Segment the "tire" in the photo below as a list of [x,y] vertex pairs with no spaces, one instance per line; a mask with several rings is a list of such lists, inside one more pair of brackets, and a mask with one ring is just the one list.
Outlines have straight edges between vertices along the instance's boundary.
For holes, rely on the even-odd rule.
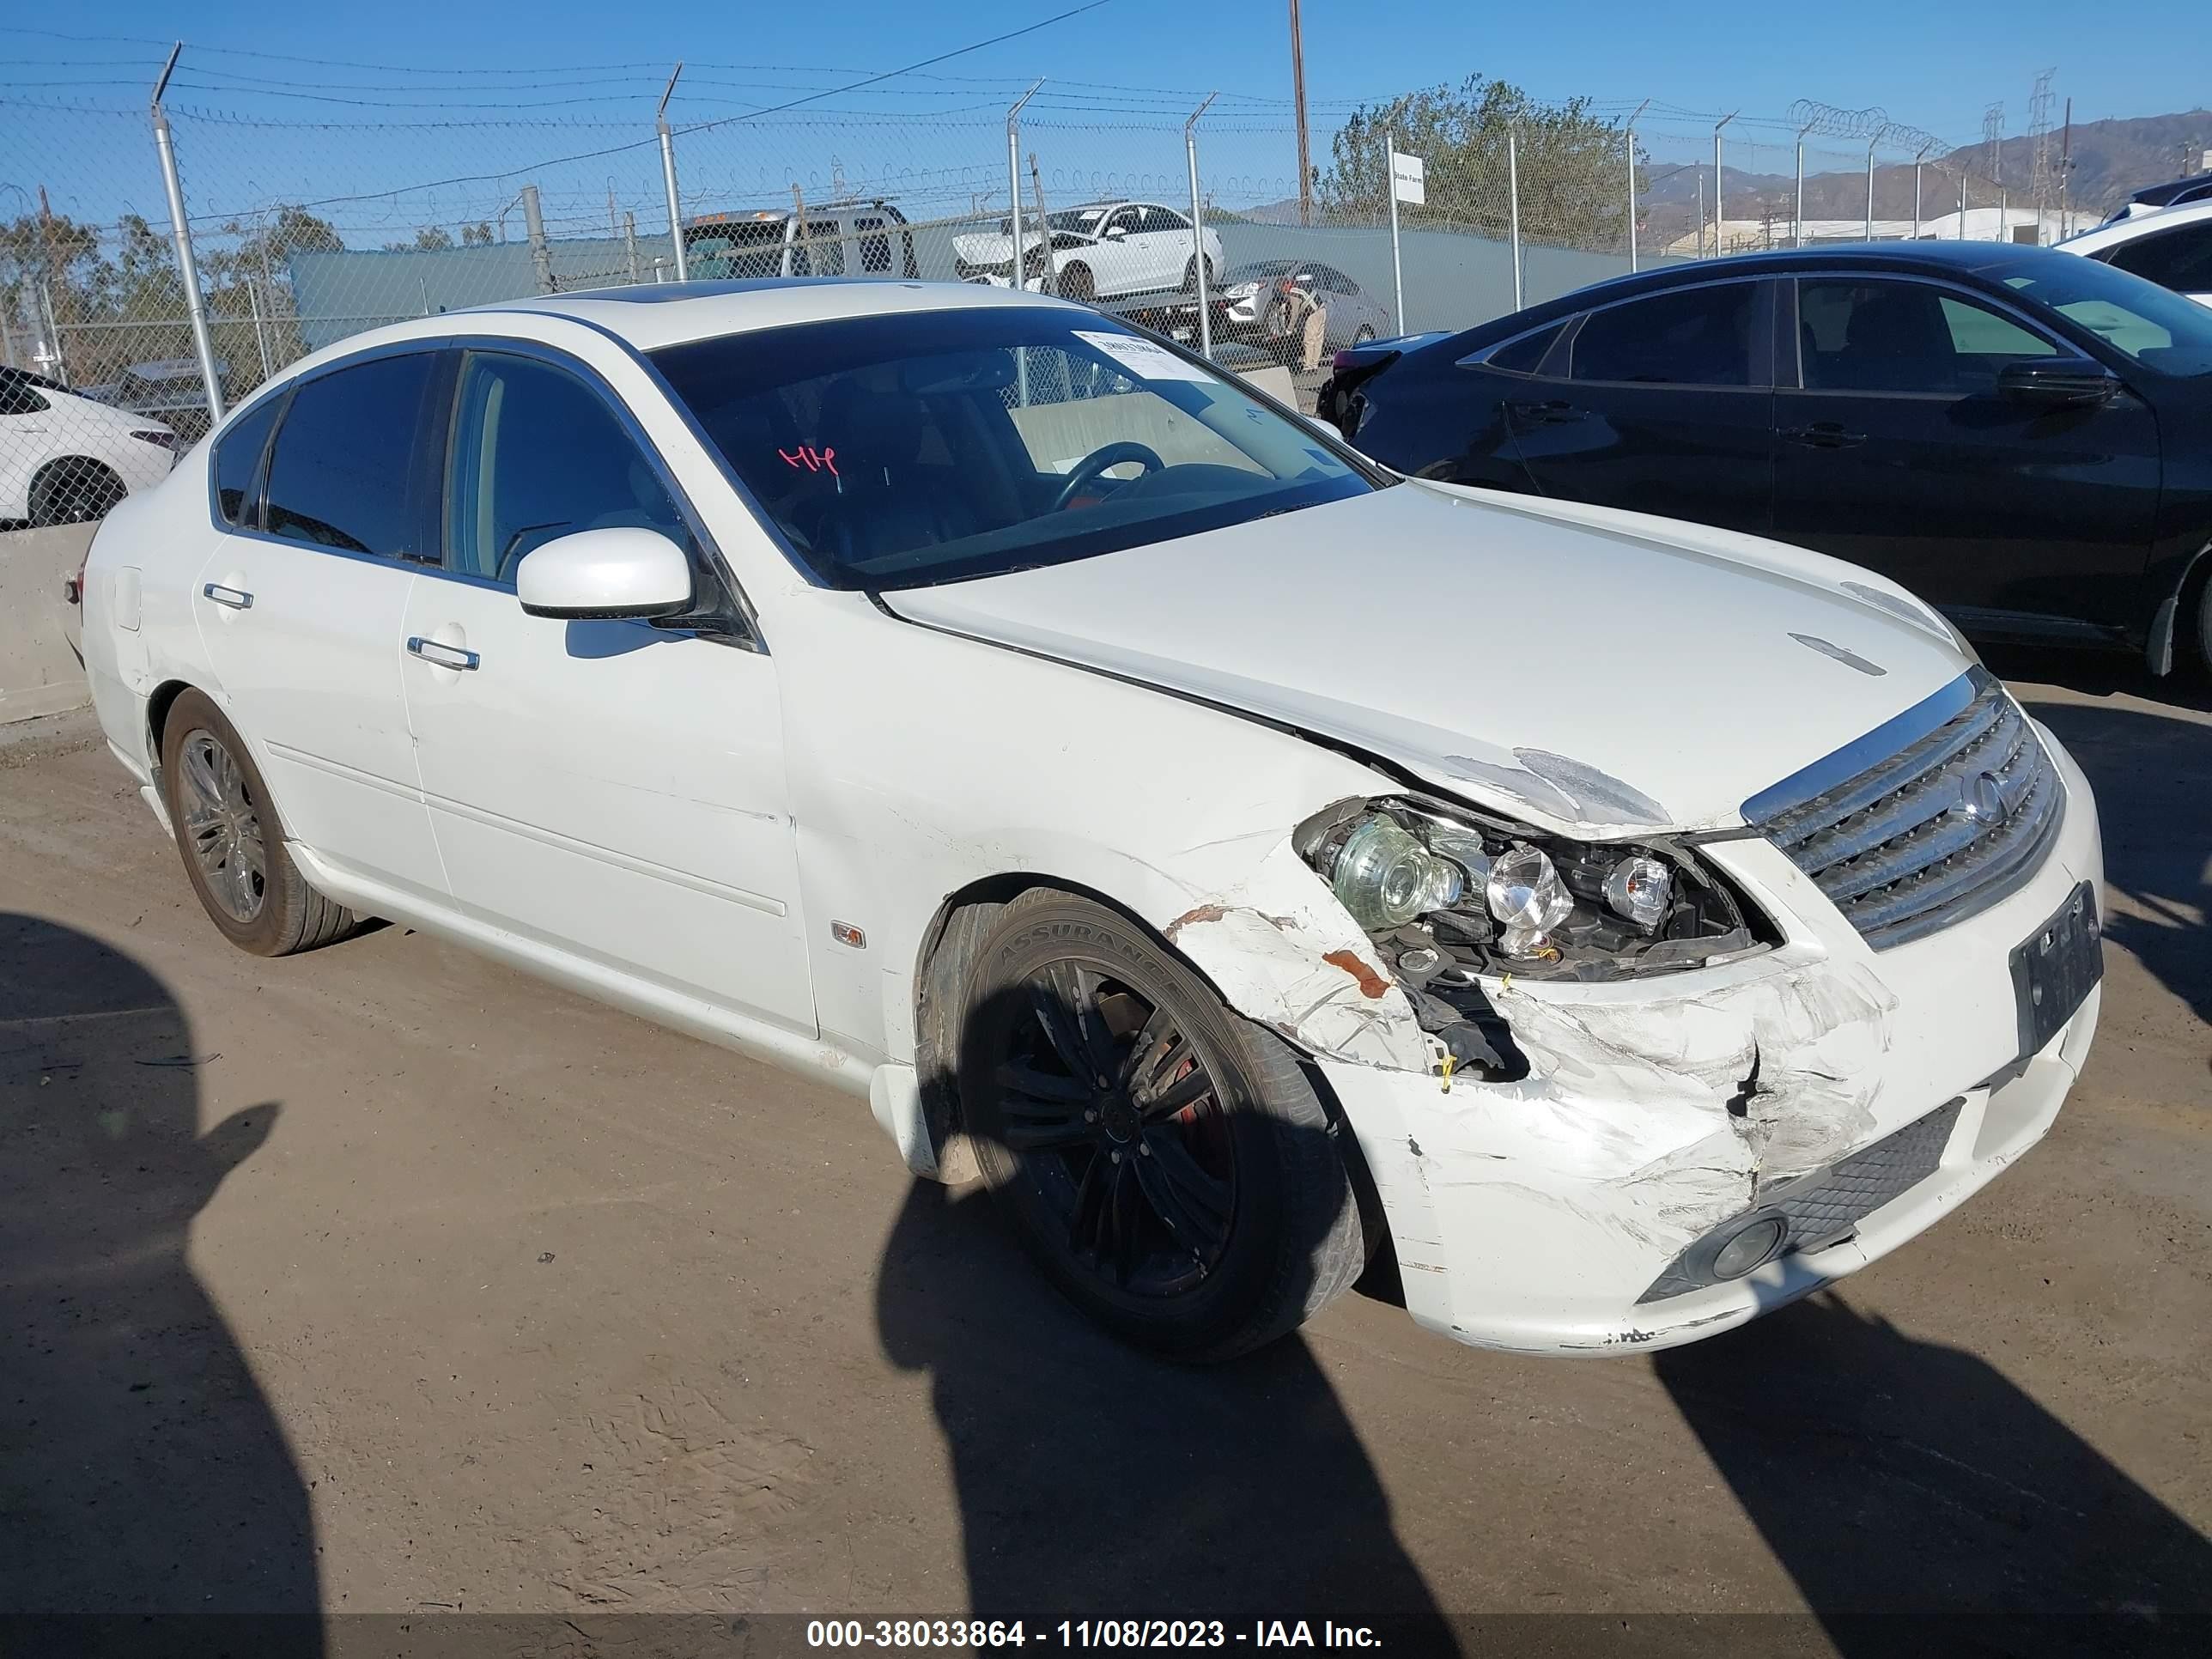
[[1060,273],[1059,291],[1060,297],[1087,303],[1096,298],[1095,282],[1090,269],[1080,262],[1063,266]]
[[1352,343],[1355,348],[1372,342],[1377,337],[1372,325],[1362,324],[1356,331]]
[[2196,669],[2201,684],[2212,688],[2212,570],[2198,578],[2194,605],[2196,647]]
[[[1182,280],[1182,291],[1195,295],[1197,285],[1198,256],[1194,256],[1188,261]],[[1216,274],[1209,255],[1205,261],[1206,283],[1209,294],[1214,291]]]
[[187,690],[176,697],[164,725],[161,744],[163,791],[178,848],[189,880],[210,918],[230,942],[251,954],[274,958],[315,948],[342,938],[356,925],[353,914],[310,887],[286,852],[282,826],[250,750],[222,712],[201,691]]
[[124,499],[128,492],[119,476],[102,463],[87,458],[68,457],[49,463],[33,481],[28,502],[30,522],[35,526],[59,526],[100,520]]
[[1032,889],[1006,906],[981,940],[965,980],[957,1071],[963,1123],[994,1197],[1048,1279],[1091,1318],[1126,1341],[1182,1362],[1217,1362],[1248,1352],[1291,1331],[1353,1282],[1366,1259],[1358,1204],[1331,1120],[1290,1049],[1273,1035],[1233,1015],[1196,974],[1142,928],[1097,903],[1050,889]]

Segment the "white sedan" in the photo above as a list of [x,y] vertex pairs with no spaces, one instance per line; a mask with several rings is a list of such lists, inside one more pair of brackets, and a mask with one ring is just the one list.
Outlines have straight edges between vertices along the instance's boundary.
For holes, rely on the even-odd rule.
[[2185,295],[2203,304],[2212,307],[2212,202],[2202,202],[2160,209],[2121,218],[2057,244],[2059,250],[2098,260]]
[[[1199,247],[1188,215],[1155,202],[1103,201],[1049,214],[1052,247],[1048,262],[1060,295],[1080,301],[1130,296],[1172,290],[1195,292],[1199,276]],[[972,233],[955,237],[956,273],[965,281],[1008,286],[1014,254],[1012,220],[1006,220],[995,233]],[[1035,291],[1047,286],[1048,258],[1039,225],[1025,214],[1022,228],[1025,285]],[[1209,288],[1216,283],[1224,262],[1219,234],[1209,227],[1203,231],[1204,272]]]
[[975,285],[764,282],[615,289],[425,319],[363,334],[300,363],[234,414],[166,484],[112,514],[90,558],[86,659],[106,737],[165,824],[215,927],[269,957],[338,939],[361,915],[395,919],[863,1096],[917,1175],[987,1181],[1048,1275],[1120,1335],[1186,1359],[1230,1355],[1292,1328],[1389,1252],[1416,1321],[1469,1342],[1545,1352],[1613,1352],[1698,1339],[1781,1305],[1898,1246],[1966,1199],[2045,1133],[2085,1057],[2099,1010],[2101,848],[2083,775],[1923,604],[1876,575],[1778,544],[1638,516],[1398,479],[1205,363],[1069,303]]
[[148,489],[169,473],[177,446],[177,434],[161,422],[80,396],[54,381],[11,368],[0,367],[0,520],[57,526],[98,519],[131,492]]

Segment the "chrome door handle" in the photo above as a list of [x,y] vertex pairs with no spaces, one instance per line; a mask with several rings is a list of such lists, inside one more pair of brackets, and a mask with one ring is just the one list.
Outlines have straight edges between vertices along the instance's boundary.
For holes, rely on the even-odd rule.
[[214,603],[231,609],[241,611],[250,609],[253,602],[252,592],[211,582],[203,587],[204,597]]
[[410,636],[406,642],[406,650],[419,659],[436,665],[455,670],[473,671],[480,666],[480,657],[476,652],[419,636]]

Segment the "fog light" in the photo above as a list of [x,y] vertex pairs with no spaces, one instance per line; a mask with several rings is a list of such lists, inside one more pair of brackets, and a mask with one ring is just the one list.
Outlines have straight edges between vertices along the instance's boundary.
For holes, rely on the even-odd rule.
[[1712,1257],[1711,1272],[1717,1279],[1728,1280],[1740,1278],[1776,1257],[1787,1242],[1790,1227],[1786,1218],[1777,1213],[1753,1218],[1726,1240]]

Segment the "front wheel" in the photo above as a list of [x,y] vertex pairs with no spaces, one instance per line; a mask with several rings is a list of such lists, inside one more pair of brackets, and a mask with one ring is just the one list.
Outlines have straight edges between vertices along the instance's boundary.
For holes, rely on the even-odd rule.
[[1081,302],[1091,302],[1096,296],[1095,283],[1088,267],[1079,263],[1064,266],[1060,273],[1059,291],[1061,297]]
[[1346,1287],[1364,1267],[1364,1233],[1334,1127],[1291,1051],[1276,1038],[1231,1014],[1201,979],[1140,928],[1097,903],[1041,888],[1007,905],[981,944],[966,981],[957,1074],[964,1122],[993,1194],[1048,1279],[1086,1314],[1127,1341],[1184,1361],[1214,1361],[1244,1352],[1292,1329]]
[[[1182,292],[1194,294],[1197,291],[1199,261],[1196,255],[1187,261],[1182,280]],[[1215,289],[1215,271],[1209,255],[1206,259],[1204,267],[1206,283],[1209,295]]]
[[282,827],[249,749],[213,702],[198,690],[186,690],[172,705],[161,737],[162,781],[173,830],[188,878],[212,922],[238,947],[258,957],[281,957],[329,943],[354,928],[352,914],[310,887],[287,853]]

